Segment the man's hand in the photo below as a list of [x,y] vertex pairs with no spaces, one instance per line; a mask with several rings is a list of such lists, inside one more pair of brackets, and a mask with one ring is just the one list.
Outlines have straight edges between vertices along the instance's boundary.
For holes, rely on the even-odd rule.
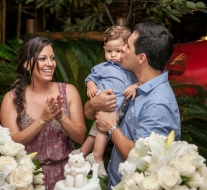
[[110,112],[115,111],[116,107],[116,98],[115,94],[114,94],[112,89],[108,89],[104,90],[94,97],[88,101],[86,103],[84,108],[85,114],[88,119],[94,119],[95,117],[95,112],[97,111],[101,111]]
[[97,127],[99,131],[104,132],[106,131],[113,126],[117,125],[117,111],[111,112],[107,112],[97,111],[95,115],[96,121],[96,127]]
[[104,90],[101,92],[95,97],[91,99],[90,104],[93,110],[96,111],[106,111],[110,112],[115,110],[116,106],[116,97],[112,90],[110,89],[106,89],[108,90]]

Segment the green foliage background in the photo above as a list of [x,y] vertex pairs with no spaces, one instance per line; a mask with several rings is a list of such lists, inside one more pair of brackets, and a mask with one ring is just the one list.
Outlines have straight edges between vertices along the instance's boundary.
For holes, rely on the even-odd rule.
[[[82,39],[77,41],[73,40],[69,41],[54,41],[55,52],[56,56],[57,66],[54,76],[54,80],[73,84],[78,90],[81,96],[83,106],[88,99],[86,95],[86,87],[84,83],[86,76],[90,73],[90,69],[97,64],[105,60],[104,55],[103,46],[102,42],[97,42],[85,40]],[[207,150],[206,146],[207,142],[207,88],[201,86],[190,84],[187,80],[185,84],[170,80],[171,86],[175,93],[179,107],[181,116],[181,139],[198,146],[199,153],[207,159]],[[0,80],[1,84],[0,91],[0,97],[2,98],[5,93],[9,90],[10,86],[14,81],[15,77],[16,59],[18,54],[18,50],[22,41],[17,39],[8,41],[8,45],[0,45]],[[88,129],[90,128],[93,121],[86,120]],[[190,89],[194,92],[190,94],[186,93],[186,89]]]

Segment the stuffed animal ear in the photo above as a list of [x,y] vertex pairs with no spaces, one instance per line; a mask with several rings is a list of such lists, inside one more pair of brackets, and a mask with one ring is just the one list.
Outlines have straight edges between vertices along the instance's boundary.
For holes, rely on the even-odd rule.
[[83,153],[81,151],[80,155],[83,156]]
[[71,153],[67,156],[69,156],[69,158],[73,156],[72,155]]

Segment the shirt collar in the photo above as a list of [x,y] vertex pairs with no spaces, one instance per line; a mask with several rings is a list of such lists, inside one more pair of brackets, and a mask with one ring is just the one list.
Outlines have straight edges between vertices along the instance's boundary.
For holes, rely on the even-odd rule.
[[162,83],[166,82],[167,80],[168,82],[168,72],[167,70],[165,71],[161,74],[147,82],[138,87],[139,89],[146,93],[150,91],[154,88]]
[[115,62],[113,62],[109,60],[105,63],[108,64],[110,64],[115,65],[121,67],[121,65]]

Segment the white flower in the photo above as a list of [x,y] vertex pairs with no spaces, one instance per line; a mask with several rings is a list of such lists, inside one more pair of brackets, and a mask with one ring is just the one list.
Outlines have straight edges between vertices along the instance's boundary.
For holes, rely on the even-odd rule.
[[162,135],[157,134],[153,132],[152,132],[150,136],[145,138],[144,141],[145,146],[149,147],[149,143],[154,141],[155,142],[162,143],[167,141],[167,137]]
[[123,182],[123,187],[124,185],[125,190],[141,190],[140,185],[141,187],[141,182],[144,178],[143,173],[140,174],[136,172],[132,174],[130,174],[125,178]]
[[171,132],[169,136],[167,137],[153,133],[149,137],[145,138],[141,138],[136,141],[134,148],[130,151],[127,159],[124,163],[120,163],[119,168],[119,172],[123,175],[120,183],[111,189],[115,190],[134,190],[132,189],[141,190],[207,190],[207,168],[205,164],[205,159],[198,154],[198,147],[195,145],[189,144],[185,141],[173,141],[173,136],[174,132]]
[[33,181],[33,172],[25,167],[21,165],[20,166],[16,166],[18,167],[11,173],[7,176],[7,179],[10,184],[12,184],[18,188],[24,188],[29,186]]
[[33,172],[34,172],[35,166],[31,159],[28,155],[24,155],[26,156],[23,156],[19,162],[19,165],[23,165],[21,166],[25,167]]
[[13,185],[9,184],[5,181],[0,187],[0,190],[15,190],[15,187]]
[[[44,178],[44,174],[42,173],[39,174],[34,176],[33,180],[35,184],[43,184],[44,183],[43,178]],[[35,172],[42,171],[42,168],[40,168],[40,169]]]
[[171,190],[190,190],[187,186],[183,185],[184,186],[179,185],[175,187]]
[[158,180],[162,187],[166,190],[170,190],[177,185],[179,185],[182,181],[180,176],[179,171],[169,166],[163,166],[158,172]]
[[33,190],[33,186],[31,185],[26,186],[28,187],[17,188],[16,190]]
[[[131,174],[135,172],[136,167],[142,171],[144,171],[146,169],[146,165],[147,163],[143,160],[142,160],[141,156],[137,150],[140,150],[135,147],[134,148],[130,150],[127,160],[123,163],[120,163],[118,171],[120,173],[124,176],[129,175],[127,174]],[[138,166],[140,165],[141,167]]]
[[[29,155],[27,155],[25,150],[25,146],[19,143],[15,143],[11,138],[9,129],[7,128],[3,128],[0,124],[0,190],[32,190],[34,189],[33,185],[38,185],[34,188],[37,190],[45,190],[43,178],[45,176],[41,173],[35,176],[34,177],[34,172],[37,172],[36,168],[40,167],[38,162],[33,163],[32,158],[34,158],[37,153],[33,153]],[[41,167],[38,171],[42,171]]]
[[127,175],[135,172],[136,166],[136,162],[134,163],[127,160],[123,163],[120,163],[119,166],[118,171],[122,176],[126,176]]
[[160,184],[159,184],[157,175],[155,174],[156,173],[152,174],[146,177],[142,180],[142,185],[143,189],[150,190],[160,190],[161,188]]
[[[175,156],[176,156],[176,158],[180,157],[181,155],[185,160],[189,160],[196,168],[200,166],[204,163],[205,159],[201,156],[198,153],[197,146],[190,144],[186,143],[188,142],[183,141],[182,143],[181,141],[182,145],[179,149]],[[175,146],[177,143],[178,142],[174,142]]]
[[146,169],[147,162],[144,159],[143,161],[143,157],[147,156],[148,155],[149,147],[144,144],[145,143],[143,138],[139,139],[135,144],[135,147],[129,152],[129,156],[127,157],[133,157],[137,159],[135,161],[137,166],[136,167],[141,171],[145,171]]
[[199,190],[206,190],[207,184],[207,177],[205,178],[204,179],[203,183],[199,188]]
[[35,190],[45,190],[45,186],[41,185],[36,185],[34,189]]
[[191,177],[190,181],[188,182],[188,186],[192,188],[197,188],[201,186],[204,182],[204,177],[201,177],[199,173],[200,172],[195,172]]
[[198,168],[197,170],[200,174],[202,178],[203,177],[207,178],[207,168],[205,164],[204,164]]
[[23,151],[24,151],[25,148],[24,145],[23,145],[19,143],[15,143],[14,141],[10,140],[11,141],[7,141],[4,145],[0,145],[0,150],[1,154],[3,154],[5,156],[10,156],[14,157],[15,156]]
[[5,142],[11,140],[10,132],[8,128],[5,128],[0,125],[0,144],[5,144]]
[[180,158],[175,159],[174,163],[170,166],[172,166],[177,169],[180,173],[180,175],[189,177],[195,172],[196,168],[192,163],[192,162],[189,161],[191,160],[187,160],[182,157],[178,157]]
[[5,181],[5,179],[10,172],[11,172],[12,168],[12,166],[10,164],[6,163],[2,164],[1,163],[0,170],[0,187]]
[[150,150],[148,155],[142,158],[144,160],[149,164],[149,171],[155,171],[160,169],[163,165],[167,165],[169,159],[167,155],[166,154],[166,142],[164,141],[156,142],[158,141],[151,141],[153,142],[149,142]]
[[0,166],[6,164],[8,164],[12,166],[12,170],[13,170],[17,167],[18,163],[16,161],[13,157],[5,156],[1,156],[0,159]]

